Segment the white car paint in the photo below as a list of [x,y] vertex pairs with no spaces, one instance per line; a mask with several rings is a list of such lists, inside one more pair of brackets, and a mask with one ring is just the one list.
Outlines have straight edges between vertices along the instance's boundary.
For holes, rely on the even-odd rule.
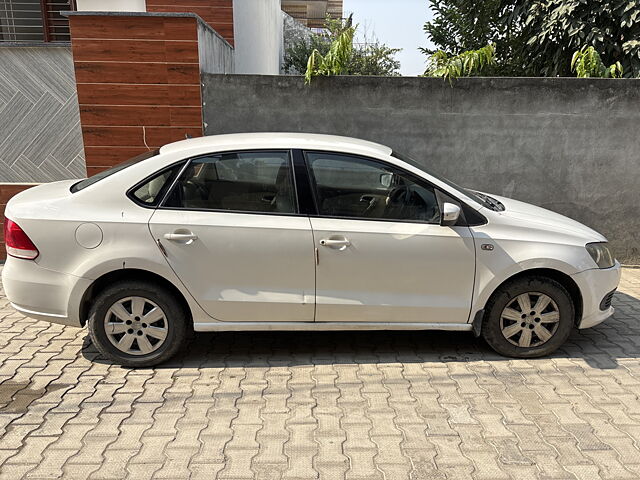
[[[618,286],[620,265],[600,270],[585,249],[586,243],[607,241],[602,235],[568,218],[522,202],[494,196],[506,205],[506,211],[492,211],[442,180],[392,156],[388,147],[365,141],[327,135],[262,133],[211,136],[177,142],[163,147],[158,156],[133,165],[73,194],[69,190],[76,180],[51,183],[26,190],[11,199],[4,214],[21,226],[40,252],[35,261],[9,257],[1,274],[5,291],[15,308],[31,317],[80,327],[87,321],[80,316],[82,299],[90,286],[103,275],[122,269],[135,269],[157,274],[173,284],[187,301],[197,331],[236,330],[430,329],[471,330],[474,317],[498,286],[518,272],[544,267],[570,276],[578,286],[584,303],[578,327],[594,326],[611,315],[614,309],[599,310],[601,298]],[[309,149],[353,154],[380,160],[423,178],[482,214],[488,220],[483,226],[457,227],[402,222],[320,218],[300,215],[266,215],[226,212],[176,211],[140,207],[125,195],[128,189],[151,174],[178,161],[207,153],[255,149]],[[198,238],[187,242],[162,241],[163,237],[183,230],[192,231]],[[322,246],[321,239],[349,239],[349,246]],[[167,252],[166,258],[156,243],[159,239]]]
[[[202,307],[210,316],[222,322],[239,322],[260,319],[266,322],[314,322],[315,268],[313,253],[313,236],[308,218],[297,216],[230,214],[222,212],[175,211],[158,209],[150,220],[150,229],[154,238],[160,238],[186,225],[199,239],[190,245],[174,242],[164,242],[170,265]],[[213,276],[211,272],[222,272]]]
[[320,248],[316,275],[316,322],[365,322],[466,324],[469,317],[474,276],[474,241],[469,227],[444,227],[428,224],[321,218],[311,218],[314,235],[318,238],[350,239],[352,246],[341,248]]

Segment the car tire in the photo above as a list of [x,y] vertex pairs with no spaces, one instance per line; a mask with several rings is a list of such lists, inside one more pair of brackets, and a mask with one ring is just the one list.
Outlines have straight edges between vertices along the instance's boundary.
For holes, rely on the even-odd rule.
[[[568,338],[575,323],[575,310],[570,294],[558,281],[542,276],[531,276],[514,280],[498,288],[487,302],[481,333],[486,342],[498,353],[505,356],[517,358],[533,358],[548,355],[560,347]],[[529,300],[530,311],[526,311],[526,298]],[[545,302],[550,299],[545,308],[540,308]]]
[[114,363],[130,367],[149,367],[162,363],[174,356],[186,342],[192,330],[191,320],[186,310],[173,293],[164,288],[149,282],[137,281],[123,281],[112,285],[100,292],[93,301],[88,320],[88,327],[90,338],[99,352]]

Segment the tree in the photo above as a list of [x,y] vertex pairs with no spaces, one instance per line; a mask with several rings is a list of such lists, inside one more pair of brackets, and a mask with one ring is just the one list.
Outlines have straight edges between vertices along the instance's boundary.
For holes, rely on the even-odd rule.
[[437,48],[433,49],[425,48],[419,48],[425,54],[431,56],[440,50],[449,57],[459,55],[464,52],[478,50],[490,44],[494,47],[494,62],[490,67],[484,69],[484,73],[490,75],[518,75],[518,69],[513,67],[518,63],[512,61],[514,57],[514,48],[513,44],[516,40],[508,24],[504,21],[504,17],[511,14],[513,7],[502,0],[430,0],[430,7],[434,14],[433,20],[424,24],[424,31]]
[[510,22],[515,23],[521,28],[520,34],[522,41],[521,50],[525,73],[546,76],[571,76],[571,67],[572,53],[584,46],[592,46],[606,64],[621,63],[625,76],[640,77],[640,2],[631,0],[539,0],[533,1],[517,0]]
[[[373,75],[390,76],[399,75],[400,62],[396,60],[395,56],[401,49],[391,48],[379,42],[376,38],[365,33],[363,43],[355,43],[351,40],[351,51],[342,70],[342,75]],[[351,17],[346,20],[339,20],[327,19],[325,32],[321,34],[314,34],[310,40],[299,39],[286,51],[283,68],[286,73],[301,73],[306,71],[309,59],[315,50],[323,59],[329,52],[332,44],[349,28],[358,29],[352,25]]]
[[283,67],[284,72],[291,74],[297,74],[304,73],[309,58],[312,52],[316,49],[323,57],[327,53],[331,44],[324,35],[312,35],[309,40],[299,39],[293,45],[286,50],[284,58]]
[[[428,0],[436,16],[432,21],[425,24],[424,29],[436,46],[451,56],[463,51],[477,49],[490,42],[496,48],[496,64],[492,73],[496,75],[537,76],[571,76],[571,62],[573,53],[585,46],[594,48],[606,65],[620,63],[626,77],[640,77],[640,2],[632,0],[489,0],[481,2],[473,0]],[[432,50],[422,49],[426,54],[433,54]]]
[[351,59],[347,69],[350,75],[394,76],[399,76],[400,62],[395,59],[395,55],[402,49],[391,48],[376,41],[370,42],[368,40],[363,43],[356,45],[353,50]]

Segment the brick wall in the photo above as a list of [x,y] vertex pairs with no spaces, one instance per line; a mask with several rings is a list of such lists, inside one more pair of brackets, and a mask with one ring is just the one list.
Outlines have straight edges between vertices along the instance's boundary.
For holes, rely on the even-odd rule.
[[88,175],[92,175],[147,150],[184,138],[187,134],[194,137],[203,135],[202,124],[198,43],[198,22],[196,17],[73,15],[70,19],[73,52],[82,130]]
[[233,11],[233,0],[146,0],[147,12],[189,12],[197,14],[233,46],[234,44]]
[[[0,184],[0,228],[4,229],[4,215],[5,207],[11,197],[35,185],[32,184],[24,184],[13,183],[9,184]],[[5,260],[6,256],[6,253],[4,241],[4,235],[0,239],[0,262]]]

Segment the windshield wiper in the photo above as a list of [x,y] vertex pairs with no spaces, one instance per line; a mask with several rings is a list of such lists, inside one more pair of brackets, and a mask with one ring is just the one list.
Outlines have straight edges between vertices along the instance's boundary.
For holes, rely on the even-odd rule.
[[489,208],[490,208],[495,211],[503,211],[506,209],[505,208],[504,204],[496,199],[489,196],[485,194],[475,191],[473,192],[484,201],[485,201]]

